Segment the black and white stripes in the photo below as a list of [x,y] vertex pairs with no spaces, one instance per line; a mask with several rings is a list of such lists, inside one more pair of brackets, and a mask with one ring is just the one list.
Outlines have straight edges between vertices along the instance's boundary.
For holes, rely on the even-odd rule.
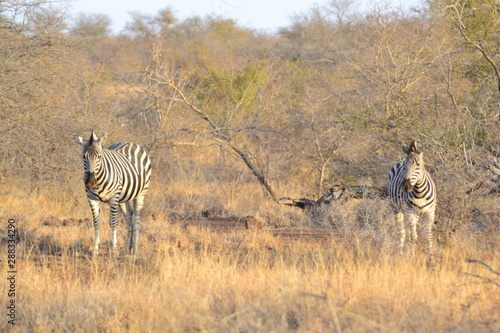
[[409,146],[405,145],[402,151],[407,155],[405,160],[394,165],[390,170],[389,177],[388,192],[396,212],[396,217],[400,230],[400,248],[403,252],[405,239],[405,216],[408,221],[410,228],[410,243],[412,250],[417,239],[417,223],[419,219],[423,222],[424,233],[427,243],[428,260],[430,265],[433,265],[432,230],[435,214],[436,202],[436,187],[429,173],[426,171],[423,159],[423,153],[418,149],[416,140],[412,140]]
[[74,133],[74,138],[77,143],[83,146],[84,180],[88,200],[92,211],[94,222],[94,255],[98,252],[100,240],[100,202],[107,202],[110,206],[110,224],[112,232],[112,250],[116,254],[116,234],[118,207],[122,209],[127,222],[126,252],[131,253],[136,251],[138,244],[138,230],[140,214],[149,185],[151,173],[151,162],[147,154],[141,147],[134,143],[120,143],[113,145],[106,149],[102,147],[107,135],[100,138],[92,131],[89,140],[85,140]]

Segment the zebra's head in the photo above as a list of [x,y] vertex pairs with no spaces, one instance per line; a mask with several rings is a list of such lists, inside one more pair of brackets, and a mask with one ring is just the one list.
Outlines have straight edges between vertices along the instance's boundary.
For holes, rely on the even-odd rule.
[[413,188],[417,182],[424,173],[424,168],[423,153],[418,149],[416,140],[412,140],[410,145],[403,145],[403,151],[407,156],[405,161],[406,169],[406,175],[403,188],[407,192],[412,192]]
[[96,179],[96,174],[100,169],[101,163],[102,149],[102,145],[105,141],[107,137],[107,134],[104,134],[100,139],[92,130],[89,140],[85,140],[81,137],[76,134],[73,134],[74,140],[79,144],[83,146],[83,157],[85,173],[85,182],[90,188],[94,188],[97,182]]

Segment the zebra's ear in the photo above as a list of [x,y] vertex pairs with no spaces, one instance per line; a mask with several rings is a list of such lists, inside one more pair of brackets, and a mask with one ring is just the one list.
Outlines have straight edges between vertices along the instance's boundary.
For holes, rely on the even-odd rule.
[[414,152],[418,154],[421,154],[421,152],[419,148],[421,148],[418,146],[420,146],[417,141],[413,139],[410,145],[410,149],[413,153]]
[[108,135],[106,132],[98,141],[100,145],[102,145],[106,142]]
[[107,133],[105,133],[100,139],[94,131],[91,132],[90,138],[88,142],[91,144],[95,143],[99,145],[103,145],[104,143],[107,139]]
[[406,154],[410,154],[411,152],[411,148],[405,143],[403,143],[402,147],[402,151]]
[[85,145],[89,142],[85,140],[81,137],[74,133],[73,132],[73,137],[76,143],[81,145]]
[[419,148],[419,146],[416,140],[413,139],[409,145],[405,144],[403,144],[403,151],[405,154],[409,154],[414,153],[421,154],[421,152]]
[[95,142],[99,142],[99,139],[96,133],[92,130],[90,135],[89,142],[91,144],[93,144]]

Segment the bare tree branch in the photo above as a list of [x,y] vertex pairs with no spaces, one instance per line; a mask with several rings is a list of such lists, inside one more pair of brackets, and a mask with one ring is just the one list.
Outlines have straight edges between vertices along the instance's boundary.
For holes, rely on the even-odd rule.
[[[478,274],[467,273],[463,273],[466,275],[481,279],[486,283],[490,283],[500,288],[500,284],[492,279]],[[479,260],[471,259],[467,259],[466,262],[469,263],[477,263],[485,267],[492,273],[496,275],[500,275],[500,272],[495,271],[493,268],[484,262]]]
[[[209,135],[209,138],[229,147],[238,155],[263,187],[268,195],[275,201],[279,201],[272,187],[262,172],[256,167],[251,158],[249,153],[237,146],[231,142],[232,137],[225,133],[225,128],[217,126],[208,114],[195,105],[171,79],[168,82],[169,87],[173,89],[178,96],[180,96],[180,101],[187,105],[197,115],[208,124],[213,131],[213,135]],[[252,129],[255,127],[252,126],[244,128],[247,129]],[[244,129],[239,129],[236,133],[243,131]]]
[[498,272],[491,268],[492,267],[482,261],[473,259],[467,259],[467,263],[476,263],[480,264],[484,266],[491,272],[497,275],[500,275],[500,272]]

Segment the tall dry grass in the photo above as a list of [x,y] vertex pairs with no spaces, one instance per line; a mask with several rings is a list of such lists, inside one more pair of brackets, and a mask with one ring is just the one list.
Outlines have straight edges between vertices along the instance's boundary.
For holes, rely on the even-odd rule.
[[[264,231],[235,231],[227,233],[216,233],[200,227],[183,227],[165,220],[150,220],[142,227],[140,255],[133,257],[111,257],[105,254],[92,261],[85,253],[87,249],[75,250],[75,244],[84,243],[91,244],[91,225],[69,226],[35,226],[27,219],[19,221],[20,239],[17,248],[18,261],[17,332],[158,331],[178,332],[187,331],[237,332],[244,331],[304,332],[443,331],[498,331],[500,327],[500,287],[474,275],[499,280],[480,265],[467,263],[466,258],[485,259],[496,247],[483,239],[455,239],[439,250],[439,263],[434,271],[426,268],[426,255],[420,251],[414,258],[397,255],[390,244],[378,242],[375,238],[353,233],[348,237],[335,237],[327,242],[283,241]],[[486,261],[493,267],[498,267],[498,255]],[[0,329],[6,331],[10,326],[3,320]],[[7,304],[6,292],[1,294],[2,304]],[[55,246],[61,250],[55,255],[49,250]],[[110,234],[103,228],[105,241]],[[123,242],[123,228],[119,238]],[[7,258],[2,251],[2,262]]]
[[[499,233],[473,233],[466,229],[445,235],[437,235],[437,265],[434,271],[426,268],[426,256],[420,245],[414,258],[396,253],[395,229],[384,203],[367,200],[349,201],[337,204],[324,214],[327,218],[320,227],[331,229],[335,236],[325,242],[288,241],[275,237],[265,229],[256,231],[243,230],[221,233],[209,229],[172,223],[168,214],[175,212],[196,218],[203,209],[219,205],[229,208],[231,216],[257,215],[268,228],[318,224],[313,217],[306,217],[293,208],[280,207],[265,201],[257,186],[240,184],[238,194],[200,184],[185,186],[177,183],[156,185],[148,196],[140,236],[140,252],[136,257],[122,256],[115,258],[108,255],[110,235],[105,205],[102,232],[102,255],[92,261],[88,255],[93,236],[92,224],[84,222],[67,225],[43,223],[47,215],[78,218],[91,217],[84,195],[71,192],[58,193],[48,184],[0,183],[1,215],[5,218],[15,218],[19,234],[17,246],[17,322],[15,332],[114,332],[131,331],[172,332],[195,331],[224,332],[260,331],[273,332],[370,332],[377,331],[418,332],[441,331],[472,332],[500,331],[500,279],[481,265],[467,262],[468,258],[480,260],[499,270]],[[2,224],[0,260],[6,263],[5,220]],[[125,226],[120,223],[118,231],[120,251],[124,247]],[[9,300],[2,281],[0,302],[5,305]],[[1,320],[0,331],[12,330],[12,326]]]

